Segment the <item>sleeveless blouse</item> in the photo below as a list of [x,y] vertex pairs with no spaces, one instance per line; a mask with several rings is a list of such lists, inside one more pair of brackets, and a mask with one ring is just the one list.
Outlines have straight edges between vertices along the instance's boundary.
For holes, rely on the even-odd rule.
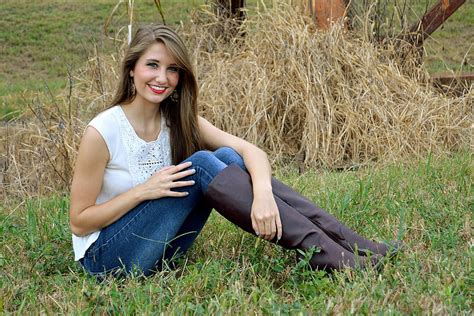
[[[170,131],[165,119],[161,114],[160,133],[155,141],[147,142],[139,137],[128,120],[121,106],[117,105],[104,111],[94,118],[88,125],[97,130],[106,143],[110,158],[105,169],[102,187],[100,192],[96,200],[96,204],[102,204],[144,182],[153,174],[162,168],[171,165]],[[82,258],[89,247],[96,241],[100,234],[100,230],[82,237],[72,234],[73,247],[76,261]]]

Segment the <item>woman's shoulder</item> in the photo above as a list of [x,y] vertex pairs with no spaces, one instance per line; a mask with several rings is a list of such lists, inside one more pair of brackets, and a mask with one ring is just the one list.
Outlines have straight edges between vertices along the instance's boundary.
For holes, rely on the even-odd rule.
[[107,109],[100,113],[91,120],[87,126],[92,127],[98,131],[106,141],[107,143],[114,139],[118,137],[119,128],[120,124],[120,110],[121,112],[120,106],[114,106]]
[[120,110],[120,106],[119,105],[115,105],[103,111],[98,114],[90,121],[89,125],[92,125],[97,122],[106,121],[116,120]]

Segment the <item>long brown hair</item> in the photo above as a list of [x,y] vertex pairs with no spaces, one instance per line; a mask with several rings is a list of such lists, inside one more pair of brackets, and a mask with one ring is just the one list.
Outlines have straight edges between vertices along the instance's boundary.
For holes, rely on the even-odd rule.
[[111,106],[131,103],[135,97],[135,90],[133,86],[133,79],[129,74],[134,69],[137,62],[149,46],[157,42],[162,42],[167,48],[172,55],[178,66],[179,70],[179,81],[176,88],[179,98],[176,102],[167,97],[160,105],[160,109],[166,120],[167,124],[170,129],[170,141],[173,164],[177,164],[188,157],[194,152],[203,148],[200,136],[197,119],[198,111],[197,104],[198,88],[196,79],[191,62],[184,43],[178,35],[170,27],[163,25],[150,25],[139,28],[133,38],[125,54],[122,64],[120,79],[115,95],[111,103]]

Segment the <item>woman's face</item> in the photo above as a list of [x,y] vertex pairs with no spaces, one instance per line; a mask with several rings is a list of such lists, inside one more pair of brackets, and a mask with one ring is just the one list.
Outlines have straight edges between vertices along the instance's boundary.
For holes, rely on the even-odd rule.
[[136,90],[136,96],[134,102],[141,102],[145,104],[150,104],[155,105],[160,103],[168,97],[169,97],[178,84],[179,80],[179,69],[173,57],[164,44],[160,42],[156,42],[148,47],[148,48],[138,60],[134,69],[129,73],[133,78]]

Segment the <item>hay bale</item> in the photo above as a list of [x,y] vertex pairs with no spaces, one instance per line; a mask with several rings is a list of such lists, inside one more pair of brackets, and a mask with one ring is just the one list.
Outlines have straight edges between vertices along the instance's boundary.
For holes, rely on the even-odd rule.
[[[240,33],[232,41],[211,31],[219,22],[210,9],[198,11],[190,23],[180,30],[194,59],[200,87],[199,103],[202,115],[227,132],[237,135],[263,148],[276,164],[299,161],[306,167],[344,168],[376,162],[383,163],[441,153],[472,148],[472,137],[474,88],[461,97],[451,97],[440,94],[429,85],[426,74],[416,67],[409,76],[402,70],[398,61],[393,59],[397,45],[375,46],[364,29],[346,34],[341,26],[336,25],[328,32],[317,31],[310,20],[302,16],[291,7],[281,5],[262,13],[250,14],[241,26]],[[71,81],[71,86],[62,97],[49,100],[37,99],[31,109],[37,112],[36,118],[23,119],[20,125],[4,126],[0,131],[0,146],[2,169],[0,194],[30,194],[67,191],[70,183],[77,150],[84,126],[94,115],[106,108],[114,92],[114,84],[117,80],[120,56],[95,54]],[[412,61],[404,59],[403,69]]]
[[[469,144],[470,123],[472,118],[473,90],[458,99],[441,95],[427,84],[427,75],[420,69],[414,69],[409,77],[401,71],[399,62],[388,57],[397,55],[394,50],[400,45],[376,46],[362,30],[346,33],[340,25],[336,25],[328,32],[320,32],[289,6],[280,5],[273,9],[251,16],[242,27],[241,32],[246,37],[238,37],[232,42],[209,36],[208,30],[213,27],[214,17],[206,12],[194,18],[185,35],[197,62],[203,115],[218,126],[264,148],[276,160],[303,155],[305,166],[335,168],[348,167],[375,161],[391,161],[414,156],[423,157],[429,152],[436,153],[461,149]],[[403,60],[404,67],[411,61]]]

